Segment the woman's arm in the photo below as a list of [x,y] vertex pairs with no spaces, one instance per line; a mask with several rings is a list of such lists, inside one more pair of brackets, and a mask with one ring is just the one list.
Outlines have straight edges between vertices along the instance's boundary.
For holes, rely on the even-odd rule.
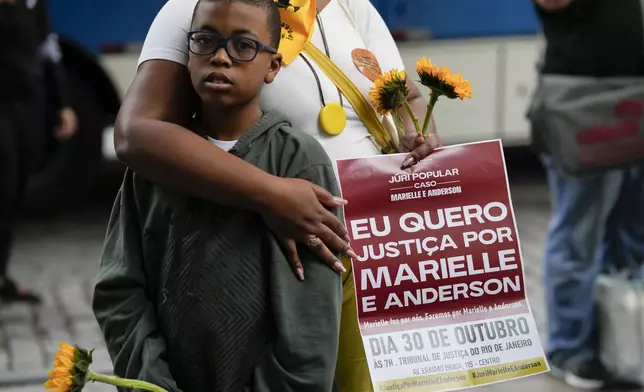
[[223,204],[239,206],[259,212],[283,244],[294,267],[300,266],[295,243],[310,243],[315,245],[315,252],[331,266],[334,261],[333,252],[347,253],[349,249],[345,229],[341,222],[323,207],[343,204],[321,188],[301,180],[274,177],[227,153],[194,134],[183,126],[189,122],[196,106],[196,98],[185,66],[188,58],[186,34],[190,27],[190,20],[196,0],[169,0],[158,13],[147,35],[139,61],[140,65],[136,76],[125,97],[115,125],[115,145],[117,156],[137,172],[170,189]]
[[[258,207],[261,202],[260,195],[250,192],[254,180],[265,181],[268,175],[234,157],[204,140],[194,133],[183,127],[188,124],[196,107],[196,97],[191,86],[187,68],[177,63],[163,60],[151,60],[142,64],[124,100],[115,125],[115,146],[118,157],[124,161],[134,170],[143,174],[154,182],[181,192],[226,204]],[[249,175],[242,177],[235,175],[233,171],[243,172],[246,166],[250,166]],[[217,177],[217,171],[222,174],[223,181],[208,183],[209,177]],[[240,184],[235,183],[239,177]],[[228,192],[221,192],[224,188]]]
[[[349,250],[348,243],[343,239],[347,233],[341,222],[321,204],[335,206],[342,204],[325,190],[302,180],[278,178],[270,175],[246,162],[225,152],[178,124],[185,124],[190,118],[193,95],[186,68],[179,64],[163,60],[151,60],[142,64],[125,98],[115,126],[115,143],[118,156],[133,169],[159,184],[177,191],[223,204],[238,206],[255,210],[263,215],[267,223],[286,247],[292,263],[296,269],[299,265],[295,243],[307,243],[314,237],[321,239],[332,251],[345,253]],[[327,248],[321,245],[315,249],[322,259],[330,265],[335,262]]]

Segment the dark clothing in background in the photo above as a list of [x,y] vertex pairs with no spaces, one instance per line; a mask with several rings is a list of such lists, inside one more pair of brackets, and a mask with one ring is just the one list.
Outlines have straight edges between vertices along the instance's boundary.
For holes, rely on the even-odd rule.
[[[45,126],[45,84],[49,87],[57,107],[68,106],[69,99],[56,36],[50,32],[45,0],[17,0],[12,3],[0,3],[0,185],[0,278],[6,278],[7,266],[10,256],[12,227],[28,180],[38,166],[42,157],[46,134],[49,130]],[[0,290],[1,295],[6,295]]]
[[28,179],[40,162],[38,158],[42,156],[44,145],[43,101],[38,95],[30,100],[0,103],[0,236],[0,277],[6,276],[12,241],[12,230],[17,216],[18,208],[26,187]]
[[6,102],[25,101],[32,98],[42,72],[40,57],[40,46],[46,39],[49,33],[49,28],[47,24],[45,7],[43,1],[38,1],[33,9],[28,8],[26,1],[22,0],[12,4],[0,4],[0,49],[2,53],[0,60],[0,101]]
[[642,13],[640,0],[573,0],[569,6],[557,12],[546,12],[535,4],[538,15],[541,21],[547,45],[542,72],[548,74],[556,74],[599,77],[622,76],[644,76],[644,33],[642,25]]

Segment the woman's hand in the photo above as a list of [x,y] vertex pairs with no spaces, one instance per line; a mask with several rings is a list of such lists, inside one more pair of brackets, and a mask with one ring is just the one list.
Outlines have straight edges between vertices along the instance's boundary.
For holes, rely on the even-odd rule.
[[352,258],[358,258],[348,244],[349,239],[346,229],[341,221],[324,207],[338,207],[346,204],[345,200],[335,198],[326,190],[305,180],[285,178],[280,178],[275,180],[270,192],[266,197],[265,203],[266,207],[261,211],[265,221],[282,245],[292,267],[300,279],[304,279],[303,267],[297,252],[297,244],[305,244],[328,265],[337,272],[345,272],[345,268],[335,254],[340,253]]
[[442,143],[437,134],[430,132],[425,138],[421,133],[415,134],[408,134],[401,139],[400,147],[399,148],[400,152],[410,152],[409,156],[402,163],[401,169],[406,169],[414,165],[427,157],[438,147],[442,147]]
[[55,137],[59,140],[63,141],[68,140],[74,136],[77,130],[78,126],[78,122],[77,117],[75,111],[69,107],[65,107],[60,110],[59,115],[59,125],[55,129]]
[[[406,169],[416,164],[427,157],[437,148],[443,146],[441,141],[437,134],[436,126],[433,115],[426,131],[428,135],[425,137],[417,131],[413,122],[406,110],[400,108],[398,113],[403,120],[406,135],[401,138],[399,149],[400,152],[410,152],[409,156],[402,163],[401,169]],[[407,85],[409,89],[409,93],[407,99],[416,117],[422,119],[425,117],[427,110],[427,102],[422,95],[417,85],[407,75]]]

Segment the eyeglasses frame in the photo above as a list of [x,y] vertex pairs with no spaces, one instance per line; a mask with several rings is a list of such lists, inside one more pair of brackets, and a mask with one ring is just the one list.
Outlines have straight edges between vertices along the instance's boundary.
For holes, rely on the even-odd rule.
[[[217,52],[219,49],[223,48],[231,60],[238,62],[249,62],[253,61],[261,50],[274,54],[278,54],[278,50],[257,40],[251,38],[238,36],[225,36],[206,30],[194,30],[187,33],[187,40],[188,48],[190,52],[198,56],[210,56]],[[257,50],[252,58],[247,60],[242,60],[230,54],[228,47],[228,42],[232,39],[238,39],[240,38],[254,42],[257,46]],[[192,50],[190,43],[195,34],[206,34],[214,38],[218,38],[219,42],[215,46],[212,52],[208,53],[197,53]]]

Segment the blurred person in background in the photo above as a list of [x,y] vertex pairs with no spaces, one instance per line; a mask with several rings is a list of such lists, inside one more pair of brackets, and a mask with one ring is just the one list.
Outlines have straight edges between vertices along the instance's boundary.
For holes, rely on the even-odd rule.
[[[553,208],[544,258],[546,299],[548,308],[549,360],[554,374],[571,386],[582,389],[598,389],[612,386],[626,388],[636,387],[615,379],[599,358],[595,294],[597,278],[605,263],[625,264],[630,260],[644,260],[644,243],[635,237],[644,236],[644,219],[641,206],[644,201],[644,169],[638,165],[577,177],[566,174],[553,159],[546,146],[544,133],[539,131],[543,115],[533,108],[531,114],[534,142],[542,156],[547,172]],[[534,0],[546,40],[547,47],[540,71],[542,75],[559,75],[596,78],[644,76],[644,37],[642,12],[640,0]]]
[[45,108],[48,92],[52,94],[50,101],[56,105],[55,137],[59,140],[70,139],[76,131],[77,123],[75,112],[68,106],[69,96],[65,88],[65,77],[60,63],[61,57],[56,35],[50,31],[45,0],[0,0],[0,77],[0,196],[0,300],[4,303],[19,302],[40,303],[39,295],[20,288],[7,274],[13,240],[12,233],[28,178],[42,163],[48,123],[45,119]]

